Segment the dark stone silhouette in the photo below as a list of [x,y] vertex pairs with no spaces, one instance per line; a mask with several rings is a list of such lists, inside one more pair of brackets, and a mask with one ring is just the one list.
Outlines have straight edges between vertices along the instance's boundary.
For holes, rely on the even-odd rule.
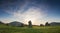
[[0,23],[0,24],[4,24],[1,20]]
[[40,24],[40,26],[45,26],[42,24]]
[[47,21],[45,25],[46,26],[50,26],[50,25]]
[[27,22],[29,23],[29,28],[33,27],[32,26],[32,22],[31,21]]
[[9,23],[5,24],[8,26],[9,26]]

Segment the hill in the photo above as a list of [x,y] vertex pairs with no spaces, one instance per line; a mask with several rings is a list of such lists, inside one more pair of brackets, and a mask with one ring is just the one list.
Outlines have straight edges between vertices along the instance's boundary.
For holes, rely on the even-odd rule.
[[52,26],[60,26],[60,22],[53,22],[49,24]]
[[25,25],[23,23],[16,21],[12,21],[14,22],[9,23],[9,25],[13,26],[17,26],[22,27]]

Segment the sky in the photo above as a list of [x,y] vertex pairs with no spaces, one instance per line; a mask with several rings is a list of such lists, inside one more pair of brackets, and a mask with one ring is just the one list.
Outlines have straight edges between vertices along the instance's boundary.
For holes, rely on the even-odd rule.
[[17,21],[21,22],[25,24],[28,24],[28,21],[31,20],[33,25],[37,25],[44,24],[47,22],[49,23],[54,22],[60,22],[60,0],[0,0],[0,21],[3,21],[3,23],[9,23],[13,21]]

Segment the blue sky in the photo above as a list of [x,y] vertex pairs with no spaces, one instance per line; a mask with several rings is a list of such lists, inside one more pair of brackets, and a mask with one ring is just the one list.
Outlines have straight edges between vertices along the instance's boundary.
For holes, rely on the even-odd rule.
[[27,24],[30,19],[34,25],[35,23],[36,25],[40,24],[44,24],[46,22],[50,22],[48,23],[53,22],[60,22],[60,0],[0,0],[0,21],[3,21],[4,23],[8,23],[12,21],[19,21]]

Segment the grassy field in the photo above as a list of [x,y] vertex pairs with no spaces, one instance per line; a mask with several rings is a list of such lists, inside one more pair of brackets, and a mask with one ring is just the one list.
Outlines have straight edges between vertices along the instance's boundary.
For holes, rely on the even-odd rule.
[[60,26],[45,26],[45,27],[33,26],[33,28],[23,27],[16,27],[3,25],[0,25],[0,33],[60,33]]

